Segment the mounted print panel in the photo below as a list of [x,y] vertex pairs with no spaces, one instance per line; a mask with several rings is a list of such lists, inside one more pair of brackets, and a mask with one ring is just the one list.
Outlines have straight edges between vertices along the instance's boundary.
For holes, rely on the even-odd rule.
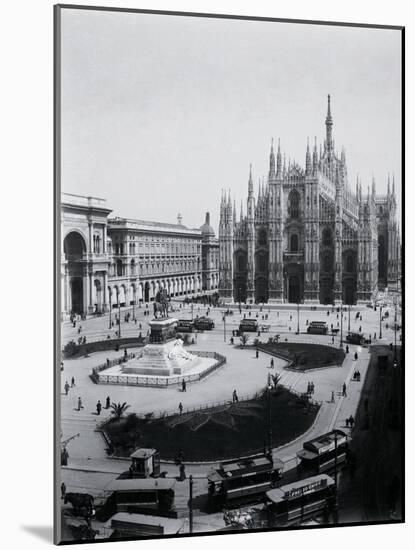
[[56,211],[55,542],[59,544],[383,523],[404,522],[404,388],[402,267],[403,135],[403,27],[127,10],[55,5],[55,207]]

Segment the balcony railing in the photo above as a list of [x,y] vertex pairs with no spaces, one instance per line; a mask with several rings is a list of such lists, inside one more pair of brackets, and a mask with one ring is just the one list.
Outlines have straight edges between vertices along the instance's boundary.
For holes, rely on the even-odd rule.
[[284,254],[284,259],[288,261],[297,262],[299,262],[303,260],[303,255],[304,257],[303,251],[292,252],[290,251],[285,251]]

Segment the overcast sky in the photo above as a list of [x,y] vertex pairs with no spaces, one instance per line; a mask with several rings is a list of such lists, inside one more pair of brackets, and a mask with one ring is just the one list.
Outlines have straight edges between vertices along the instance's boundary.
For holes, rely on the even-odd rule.
[[387,172],[394,172],[398,191],[401,183],[401,64],[399,31],[280,23],[243,21],[64,9],[62,13],[62,191],[105,198],[114,215],[175,223],[179,211],[185,225],[197,227],[203,223],[205,211],[210,210],[213,228],[217,231],[221,188],[230,189],[237,202],[238,215],[242,198],[245,212],[249,163],[253,164],[253,177],[256,182],[268,173],[270,140],[279,138],[286,156],[304,165],[307,138],[324,140],[327,93],[331,94],[334,139],[338,150],[345,146],[350,185],[354,188],[357,172],[362,177],[364,189],[375,174],[378,192],[386,192]]

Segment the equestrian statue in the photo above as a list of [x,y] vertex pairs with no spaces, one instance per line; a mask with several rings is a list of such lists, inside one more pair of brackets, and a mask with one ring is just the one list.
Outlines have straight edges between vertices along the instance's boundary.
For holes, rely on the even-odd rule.
[[169,301],[167,293],[167,290],[163,288],[158,291],[156,295],[155,300],[153,303],[154,316],[157,320],[158,316],[158,313],[160,313],[160,318],[168,318],[168,311]]

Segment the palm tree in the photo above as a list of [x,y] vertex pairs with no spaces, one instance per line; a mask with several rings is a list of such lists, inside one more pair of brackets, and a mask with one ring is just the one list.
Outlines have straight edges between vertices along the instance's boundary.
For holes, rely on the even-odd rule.
[[281,374],[276,373],[274,376],[273,374],[271,375],[274,385],[274,389],[276,389],[279,382],[281,378]]
[[119,404],[113,403],[111,405],[111,414],[115,416],[116,419],[120,419],[123,415],[126,410],[131,406],[127,405],[125,401],[123,404],[117,403]]

